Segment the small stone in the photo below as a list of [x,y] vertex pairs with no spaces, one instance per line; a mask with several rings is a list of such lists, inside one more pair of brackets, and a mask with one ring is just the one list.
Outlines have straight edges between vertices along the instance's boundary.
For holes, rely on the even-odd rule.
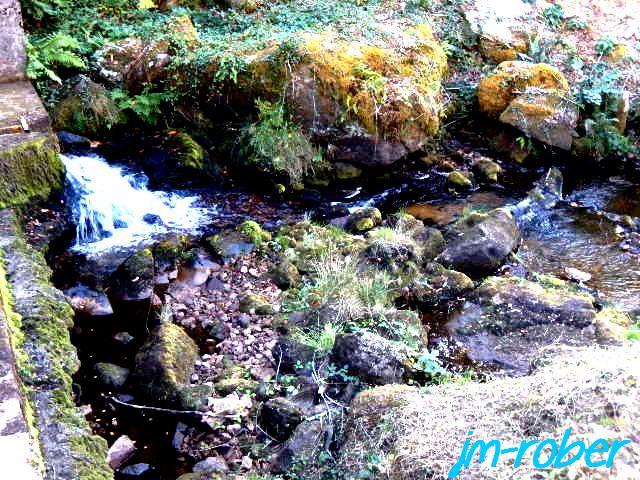
[[109,448],[107,456],[107,462],[113,470],[117,470],[133,456],[137,450],[133,441],[128,436],[124,435],[116,440],[113,445]]
[[244,456],[242,459],[241,463],[241,467],[244,469],[249,470],[252,468],[253,463],[250,457],[248,456]]
[[473,184],[466,173],[457,170],[448,174],[447,179],[448,183],[453,187],[461,188],[465,189],[472,188]]
[[141,476],[151,472],[152,468],[149,464],[145,463],[137,463],[139,464],[134,464],[126,467],[119,471],[120,474],[133,477]]
[[119,332],[114,335],[114,340],[124,345],[128,344],[135,339],[130,333],[126,332]]
[[207,457],[207,458],[195,464],[193,468],[193,472],[202,472],[225,473],[229,471],[228,467],[225,461],[220,457]]
[[575,268],[569,267],[565,267],[564,272],[566,276],[569,280],[573,280],[579,282],[587,282],[592,279],[592,275],[588,273]]

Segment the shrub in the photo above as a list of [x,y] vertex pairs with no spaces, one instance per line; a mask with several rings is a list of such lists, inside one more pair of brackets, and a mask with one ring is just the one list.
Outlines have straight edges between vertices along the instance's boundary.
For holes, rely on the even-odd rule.
[[26,45],[28,58],[27,75],[30,79],[37,80],[44,80],[48,79],[60,84],[63,82],[54,69],[59,67],[80,69],[85,67],[85,63],[77,53],[80,47],[80,43],[74,38],[66,34],[59,32],[38,38],[30,37]]

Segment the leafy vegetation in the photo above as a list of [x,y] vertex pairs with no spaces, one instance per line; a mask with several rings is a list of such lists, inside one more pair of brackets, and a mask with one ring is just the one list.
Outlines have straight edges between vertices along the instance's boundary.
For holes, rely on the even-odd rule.
[[308,175],[316,173],[326,167],[321,152],[314,147],[295,123],[288,118],[283,104],[257,100],[258,121],[245,128],[244,133],[247,140],[247,150],[246,154],[248,161],[267,171],[285,174],[291,184],[300,183]]
[[76,39],[64,33],[58,32],[40,37],[27,42],[27,52],[29,61],[27,68],[27,76],[32,79],[38,81],[48,79],[60,84],[63,82],[60,76],[56,73],[56,69],[60,67],[71,69],[83,69],[87,66],[85,62],[78,54],[81,45]]

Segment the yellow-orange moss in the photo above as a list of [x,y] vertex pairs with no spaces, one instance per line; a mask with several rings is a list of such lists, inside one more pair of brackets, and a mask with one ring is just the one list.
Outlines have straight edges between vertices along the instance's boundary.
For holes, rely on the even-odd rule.
[[380,47],[359,41],[348,41],[340,39],[332,32],[307,35],[304,42],[304,53],[314,74],[325,94],[335,99],[340,105],[344,116],[358,121],[370,134],[388,139],[401,139],[409,128],[428,134],[434,134],[439,127],[439,118],[441,110],[441,81],[446,69],[446,55],[434,37],[429,25],[419,25],[406,31],[402,46]]
[[537,64],[519,61],[508,61],[500,64],[493,73],[483,79],[480,83],[478,91],[478,100],[480,110],[487,115],[497,118],[507,107],[514,98],[528,87],[532,87],[556,90],[569,91],[568,82],[560,71],[550,65],[542,63]]

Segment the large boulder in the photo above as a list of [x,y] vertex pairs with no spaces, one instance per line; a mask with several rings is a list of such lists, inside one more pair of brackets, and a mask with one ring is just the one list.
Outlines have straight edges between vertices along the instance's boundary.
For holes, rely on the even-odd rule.
[[270,435],[277,440],[283,441],[287,439],[295,429],[304,419],[304,415],[300,408],[290,401],[282,397],[278,397],[265,402],[262,406],[259,416],[259,422],[262,428]]
[[107,90],[101,85],[94,82],[86,76],[80,75],[67,81],[61,92],[62,99],[53,107],[52,114],[53,127],[57,130],[64,130],[83,135],[93,136],[103,134],[122,121],[119,109]]
[[456,270],[471,274],[484,273],[494,271],[502,265],[509,254],[517,248],[520,238],[518,226],[512,214],[505,208],[496,209],[481,217],[479,223],[464,226],[461,232],[456,232],[443,253],[438,258],[439,262]]
[[408,359],[408,354],[405,348],[371,332],[365,331],[337,336],[331,355],[332,360],[335,364],[347,366],[349,373],[367,383],[383,385],[384,384],[401,382],[405,372],[405,364]]
[[446,302],[454,301],[464,296],[473,290],[474,286],[473,282],[468,276],[463,273],[447,269],[441,265],[436,263],[431,263],[425,269],[425,274],[411,282],[407,288],[407,296],[411,303],[415,304],[422,308],[428,309],[435,308]]
[[554,67],[543,63],[533,63],[521,61],[507,61],[499,64],[493,72],[481,80],[478,89],[478,105],[482,113],[497,119],[513,100],[529,87],[552,90],[569,91],[569,85],[563,74]]
[[447,63],[445,53],[427,24],[420,24],[408,28],[397,25],[392,38],[379,46],[369,39],[355,38],[346,40],[330,30],[304,36],[302,50],[304,60],[293,70],[292,86],[288,99],[303,127],[329,136],[332,147],[328,153],[333,161],[349,162],[370,166],[389,165],[422,147],[439,129],[443,106],[441,84]]
[[206,400],[209,392],[202,386],[191,386],[189,381],[194,370],[194,364],[198,357],[198,348],[192,339],[177,325],[170,323],[162,323],[152,331],[150,336],[141,348],[135,358],[134,383],[138,391],[149,403],[160,406],[190,410],[200,408]]
[[570,150],[573,142],[573,132],[577,125],[578,115],[577,105],[573,99],[567,80],[559,70],[547,64],[516,61],[507,61],[500,64],[495,71],[480,82],[478,92],[478,102],[481,112],[519,129],[529,136],[555,147]]
[[555,344],[588,345],[599,342],[613,342],[621,338],[620,330],[628,322],[628,318],[611,307],[597,311],[595,299],[590,295],[573,289],[568,283],[552,277],[540,276],[534,281],[512,276],[488,277],[475,292],[475,300],[466,304],[462,311],[455,315],[447,326],[452,336],[463,345],[472,360],[496,365],[513,374],[528,374],[531,364],[538,356],[541,349]]
[[521,94],[513,100],[500,116],[500,122],[516,127],[528,136],[534,138],[552,146],[566,150],[570,150],[573,142],[573,134],[577,124],[578,116],[578,108],[576,102],[568,92],[556,90],[547,90],[529,87]]

